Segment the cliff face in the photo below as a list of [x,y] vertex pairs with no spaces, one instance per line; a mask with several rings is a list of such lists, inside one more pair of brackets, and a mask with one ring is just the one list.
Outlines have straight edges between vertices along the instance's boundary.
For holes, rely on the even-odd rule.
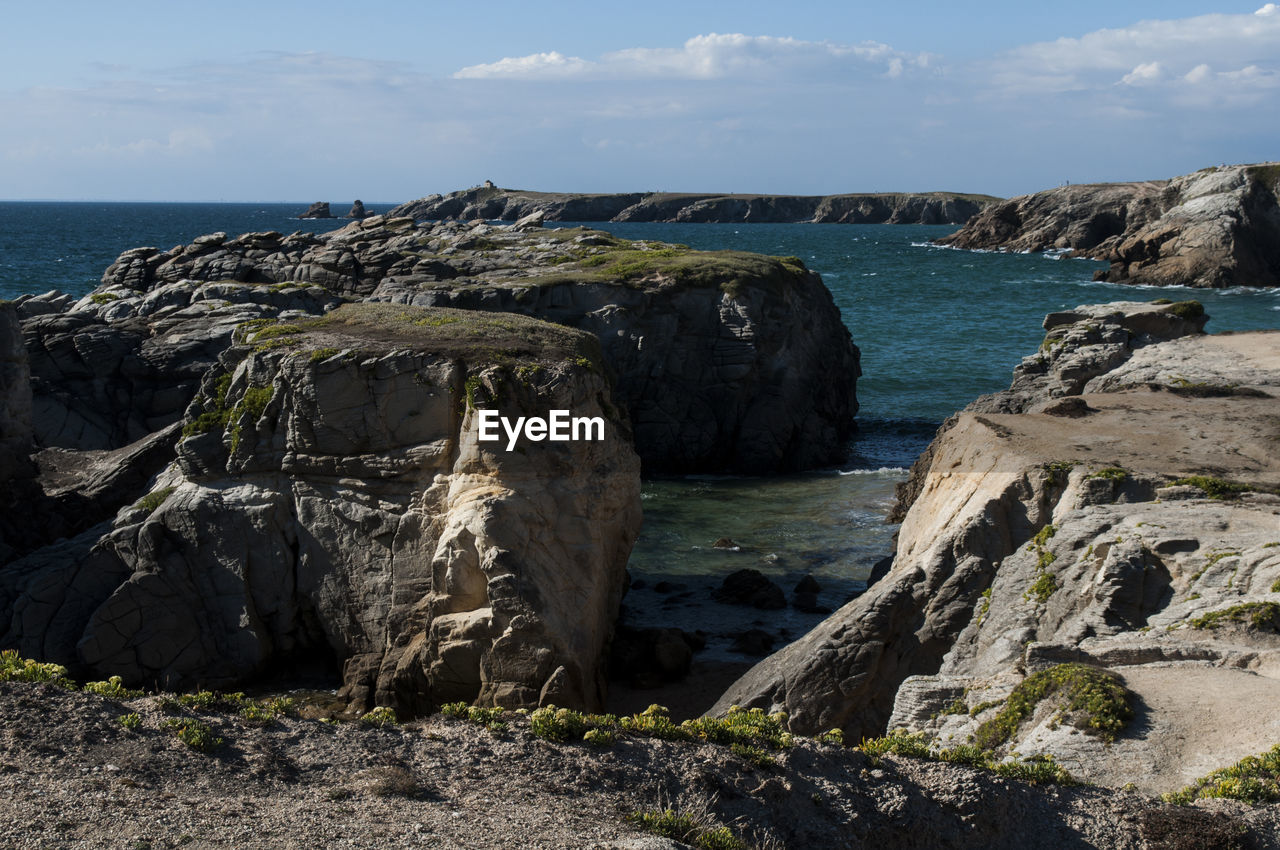
[[[216,335],[199,357],[167,357],[169,381],[187,387],[234,326],[227,306],[210,315],[211,306],[225,300],[240,305],[241,320],[293,310],[318,313],[343,298],[519,313],[590,331],[600,339],[608,366],[617,376],[616,397],[632,418],[637,448],[649,472],[731,471],[756,473],[809,468],[838,460],[853,429],[859,357],[827,288],[798,260],[732,252],[700,252],[659,243],[625,241],[597,231],[527,229],[453,224],[419,225],[408,219],[376,216],[325,235],[248,234],[233,240],[216,233],[166,253],[147,248],[126,252],[105,272],[102,290],[79,304],[70,316],[42,316],[29,332],[31,350],[45,350],[34,371],[50,387],[40,395],[63,400],[74,415],[45,417],[61,431],[74,430],[81,419],[177,416],[175,411],[138,403],[136,390],[104,401],[101,380],[90,386],[81,381],[100,377],[77,359],[86,333],[113,333],[97,368],[107,368],[110,356],[130,358],[152,336],[157,314],[217,323],[203,336]],[[195,346],[202,335],[165,323],[182,345]],[[131,369],[148,387],[156,369]],[[216,293],[189,283],[218,281]]]
[[958,232],[938,243],[964,249],[1026,251],[1073,249],[1077,255],[1109,261],[1110,268],[1095,275],[1096,279],[1139,284],[1214,287],[1280,285],[1280,165],[1266,164],[1210,168],[1169,180],[1132,183],[1066,186],[990,205]]
[[943,224],[960,224],[999,199],[989,196],[940,192],[852,194],[820,196],[729,195],[661,193],[632,193],[593,195],[533,192],[485,187],[430,196],[398,206],[388,214],[394,216],[409,216],[420,221],[455,219],[516,220],[540,211],[547,220],[570,221],[710,222],[781,222]]
[[[207,379],[188,413],[178,462],[147,497],[118,517],[115,526],[82,563],[10,566],[8,575],[23,577],[5,642],[42,657],[168,687],[228,686],[298,658],[332,656],[342,667],[344,694],[355,708],[381,703],[417,713],[456,699],[511,706],[547,703],[598,708],[604,696],[603,653],[621,597],[626,559],[640,525],[639,465],[604,378],[593,337],[529,319],[380,305],[351,305],[320,319],[250,326]],[[504,444],[479,441],[479,411],[487,407],[513,419],[563,410],[602,421],[601,440]]]
[[[1050,316],[1045,347],[1025,361],[1012,390],[980,401],[954,418],[915,469],[893,565],[887,576],[804,638],[755,667],[726,693],[714,711],[734,703],[788,710],[797,732],[839,726],[855,738],[900,726],[938,736],[943,747],[962,743],[1003,708],[1010,693],[1027,675],[1070,660],[1112,669],[1149,709],[1145,725],[1106,749],[1096,736],[1070,734],[1072,713],[1050,699],[999,748],[1056,755],[1087,779],[1167,792],[1210,770],[1270,747],[1280,730],[1273,723],[1230,740],[1203,734],[1189,719],[1211,726],[1215,712],[1237,728],[1252,711],[1280,695],[1275,679],[1277,638],[1248,618],[1265,607],[1280,576],[1280,497],[1280,457],[1274,395],[1280,388],[1280,332],[1207,337],[1196,332],[1203,317],[1184,305],[1120,304],[1093,306]],[[1157,668],[1172,662],[1189,666],[1172,680]]]

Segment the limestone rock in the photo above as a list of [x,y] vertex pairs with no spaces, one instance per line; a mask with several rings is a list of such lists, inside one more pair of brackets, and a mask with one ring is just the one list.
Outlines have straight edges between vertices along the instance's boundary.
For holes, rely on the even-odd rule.
[[1110,268],[1098,274],[1097,279],[1138,284],[1213,287],[1280,285],[1280,254],[1275,247],[1280,241],[1280,164],[1210,167],[1167,181],[1066,186],[989,205],[958,232],[938,242],[960,248],[1020,251],[1071,250],[1077,255],[1110,261]]
[[[625,563],[640,522],[638,462],[600,369],[596,342],[588,335],[533,320],[384,305],[349,305],[321,319],[250,327],[207,378],[190,410],[177,464],[143,508],[121,511],[115,528],[94,550],[94,575],[119,578],[102,600],[78,618],[57,607],[61,644],[46,646],[42,657],[85,664],[96,673],[169,686],[229,687],[275,665],[306,657],[333,657],[342,667],[345,695],[355,709],[381,703],[417,713],[456,699],[516,707],[548,703],[598,709],[604,696],[603,657],[621,597]],[[560,409],[601,420],[604,440],[522,442],[515,450],[479,439],[482,409],[528,416]],[[30,572],[17,595],[11,639],[21,641],[52,629],[25,600],[53,580],[45,569]]]
[[[789,712],[792,730],[811,734],[838,725],[853,739],[899,725],[936,735],[942,747],[962,743],[987,718],[977,707],[1004,698],[1026,673],[1069,660],[1113,668],[1130,682],[1130,667],[1174,662],[1271,674],[1280,658],[1280,637],[1253,626],[1249,611],[1266,604],[1280,577],[1280,498],[1280,456],[1274,440],[1274,394],[1280,386],[1280,332],[1206,336],[1144,311],[1107,305],[1048,319],[1051,332],[1105,319],[1119,347],[1147,333],[1145,344],[1106,367],[1087,367],[1063,378],[1089,410],[1085,417],[1060,416],[1036,406],[1023,413],[964,411],[941,431],[913,474],[914,488],[889,574],[804,637],[761,662],[727,691],[712,713],[736,704]],[[1131,763],[1144,765],[1170,791],[1199,765],[1200,773],[1269,747],[1274,725],[1248,736],[1249,751],[1215,738],[1200,748],[1171,744],[1184,726],[1177,719],[1151,715],[1173,738],[1161,741],[1135,733],[1126,746]],[[1142,781],[1088,735],[1066,746],[1047,704],[1009,744],[1020,752],[1057,752],[1087,764],[1071,768],[1097,781]],[[1198,497],[1156,503],[1174,480],[1207,473],[1260,491],[1229,503]],[[1155,369],[1164,362],[1195,367],[1190,373],[1223,383],[1231,392],[1189,391]],[[1261,703],[1279,689],[1238,677],[1237,685]],[[1143,697],[1168,706],[1192,692],[1146,690]],[[1151,682],[1155,674],[1142,669],[1132,681]],[[1206,673],[1187,680],[1205,683],[1219,673]],[[1213,711],[1232,712],[1224,696]],[[958,695],[964,695],[964,709],[950,711]],[[1195,626],[1206,615],[1217,627]]]
[[[217,287],[217,297],[236,305],[261,299],[263,291],[284,300],[312,288],[329,296],[524,314],[589,331],[600,339],[608,367],[617,375],[617,400],[629,412],[642,462],[652,472],[730,471],[752,473],[803,469],[838,461],[853,430],[859,357],[827,288],[798,260],[729,252],[704,253],[648,242],[630,242],[599,232],[531,230],[451,223],[418,226],[410,217],[374,216],[322,235],[263,233],[200,241],[161,253],[146,248],[124,253],[104,274],[103,285],[74,309],[110,323],[180,304],[195,280]],[[87,412],[77,411],[65,427],[75,432],[86,418],[94,431],[104,427]],[[279,308],[316,312],[316,306],[292,302]]]
[[300,214],[297,218],[304,219],[329,219],[334,217],[330,210],[330,204],[327,202],[313,202],[306,211]]

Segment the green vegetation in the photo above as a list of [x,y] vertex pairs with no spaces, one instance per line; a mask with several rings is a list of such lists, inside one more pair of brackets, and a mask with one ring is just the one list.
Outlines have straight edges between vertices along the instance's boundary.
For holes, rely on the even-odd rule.
[[183,429],[183,436],[186,437],[224,429],[230,417],[231,411],[227,404],[227,397],[233,377],[229,372],[218,377],[214,384],[214,396],[211,400],[203,396],[198,396],[196,400],[202,404],[203,410],[193,421],[186,424]]
[[821,734],[816,739],[821,743],[839,746],[844,746],[844,734],[842,729],[838,728],[833,728]]
[[134,505],[134,509],[143,510],[150,514],[160,507],[177,488],[171,486],[152,491],[143,497]]
[[941,709],[938,713],[940,716],[957,715],[968,715],[968,707],[963,697],[957,697]]
[[173,731],[177,738],[189,748],[198,752],[210,753],[222,746],[225,740],[215,736],[211,728],[205,723],[196,719],[184,718],[170,718],[162,723],[162,727]]
[[0,651],[0,682],[51,683],[70,690],[75,689],[75,683],[67,677],[67,669],[61,665],[39,662],[20,657],[17,651],[12,649]]
[[1270,592],[1276,593],[1280,593],[1280,579],[1278,579],[1270,586]]
[[312,351],[309,356],[310,362],[315,363],[321,362],[329,359],[339,353],[339,349],[330,347],[316,349]]
[[121,298],[118,294],[109,292],[101,292],[99,293],[95,293],[90,296],[91,303],[98,305],[112,302]]
[[1037,552],[1036,577],[1031,585],[1023,594],[1025,600],[1035,600],[1041,604],[1046,603],[1059,586],[1057,580],[1048,570],[1056,560],[1056,555],[1044,547],[1056,533],[1056,526],[1047,523],[1034,537],[1028,545],[1028,549]]
[[877,765],[884,754],[917,759],[938,761],[992,771],[1002,776],[1034,784],[1076,785],[1078,781],[1049,755],[1032,756],[1021,760],[998,761],[989,750],[973,744],[965,744],[949,749],[935,749],[922,733],[909,734],[899,730],[882,737],[864,740],[859,749],[870,757]]
[[1088,478],[1093,479],[1104,479],[1120,483],[1127,479],[1128,473],[1125,469],[1118,467],[1107,467],[1088,474]]
[[442,706],[441,711],[444,715],[471,722],[488,728],[491,732],[498,733],[505,731],[508,725],[503,721],[504,709],[499,707],[485,708],[470,706],[464,702],[455,702]]
[[246,415],[249,422],[257,422],[263,415],[274,394],[274,388],[249,386],[245,389],[241,399],[232,410],[229,419],[232,424],[230,451],[233,453],[237,451],[242,437],[242,421]]
[[135,712],[131,712],[117,716],[117,721],[125,728],[131,730],[136,730],[141,727],[142,723],[140,715]]
[[398,725],[398,719],[395,710],[389,707],[383,706],[379,706],[366,713],[360,717],[359,722],[364,725],[379,728]]
[[1041,701],[1052,696],[1058,700],[1066,720],[1078,728],[1096,733],[1110,742],[1133,716],[1129,693],[1114,674],[1104,669],[1068,662],[1029,675],[1013,690],[996,716],[980,725],[974,734],[974,743],[985,749],[995,749],[1013,737],[1021,723],[1032,715]]
[[1252,180],[1263,184],[1274,189],[1280,188],[1280,164],[1272,163],[1273,164],[1258,165],[1252,166],[1246,169],[1247,176]]
[[1240,604],[1224,609],[1209,612],[1190,621],[1189,625],[1194,629],[1213,630],[1231,624],[1239,624],[1262,631],[1280,633],[1280,604],[1273,602],[1250,602]]
[[118,700],[132,699],[142,696],[143,691],[125,688],[121,676],[111,676],[107,681],[86,682],[83,687],[83,691]]
[[1196,487],[1202,490],[1208,498],[1219,500],[1229,500],[1237,498],[1241,493],[1248,492],[1253,489],[1247,485],[1214,477],[1201,475],[1180,478],[1172,482],[1173,486],[1180,486],[1187,485]]
[[1185,320],[1193,320],[1201,317],[1205,315],[1205,311],[1203,306],[1200,302],[1193,300],[1175,302],[1169,305],[1166,312],[1171,313]]
[[974,706],[969,710],[969,714],[971,717],[975,717],[987,710],[998,706],[1002,704],[1003,700],[992,700],[990,701],[984,701]]
[[705,818],[698,818],[686,812],[677,812],[670,808],[657,811],[637,811],[627,815],[626,820],[645,832],[683,843],[702,850],[747,850],[747,845],[735,836],[727,827],[710,825]]
[[1238,800],[1255,805],[1280,801],[1280,744],[1257,756],[1249,756],[1231,766],[1213,771],[1180,791],[1163,795],[1163,801],[1180,805],[1188,805],[1198,799],[1224,798]]
[[1174,303],[1171,299],[1165,298],[1157,298],[1150,303],[1157,305],[1169,305]]
[[981,595],[981,599],[977,611],[977,624],[981,625],[989,612],[992,594],[992,587],[988,586]]
[[1076,462],[1072,461],[1060,461],[1042,464],[1041,468],[1047,475],[1050,482],[1056,486],[1064,486],[1071,470],[1076,466]]

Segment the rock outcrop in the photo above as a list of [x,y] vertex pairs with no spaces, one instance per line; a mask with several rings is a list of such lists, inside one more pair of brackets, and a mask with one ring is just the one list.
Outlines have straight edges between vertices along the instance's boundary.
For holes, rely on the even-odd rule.
[[964,249],[1021,251],[1070,250],[1074,255],[1108,261],[1111,268],[1096,273],[1095,279],[1138,284],[1209,287],[1280,286],[1280,164],[1211,167],[1170,180],[1060,187],[990,205],[968,221],[961,230],[938,243]]
[[297,218],[304,219],[329,219],[334,217],[331,212],[329,202],[313,202],[306,211],[300,214]]
[[351,219],[362,220],[369,215],[362,201],[357,199],[354,202],[346,217]]
[[[853,429],[859,357],[827,289],[797,258],[771,258],[739,252],[697,252],[653,242],[631,242],[587,229],[529,230],[452,223],[419,225],[411,219],[375,216],[322,236],[257,232],[232,239],[217,233],[164,253],[145,247],[124,253],[104,274],[102,287],[90,299],[116,299],[95,314],[118,322],[139,304],[175,298],[192,281],[219,281],[223,298],[238,303],[261,298],[256,293],[320,286],[336,297],[524,314],[587,330],[600,338],[607,364],[617,375],[616,398],[630,413],[638,449],[647,470],[765,472],[810,468],[838,460]],[[48,317],[50,324],[86,321],[69,317]],[[288,307],[313,312],[319,308],[299,303]],[[116,345],[133,350],[136,341]]]
[[421,221],[486,219],[512,221],[540,212],[550,221],[743,222],[898,223],[907,224],[961,224],[998,199],[990,196],[941,192],[919,193],[878,193],[817,196],[733,195],[666,193],[576,194],[502,189],[489,186],[425,197],[396,207],[388,215],[409,216]]
[[0,301],[0,486],[16,478],[32,478],[35,470],[29,459],[33,444],[32,419],[32,400],[29,364],[16,308],[10,303]]
[[[123,511],[87,557],[55,560],[39,555],[6,568],[11,629],[3,642],[51,660],[167,687],[227,687],[303,657],[331,657],[341,666],[345,696],[354,708],[388,704],[414,714],[456,699],[512,707],[552,703],[598,709],[604,697],[603,660],[622,592],[626,559],[640,523],[639,468],[624,421],[612,403],[596,341],[590,335],[522,317],[367,304],[348,305],[319,318],[250,324],[207,377],[187,416],[178,462],[137,505]],[[479,415],[488,408],[509,416],[547,416],[554,409],[599,419],[601,440],[522,441],[513,449],[480,439]]]
[[[1206,336],[1197,332],[1203,317],[1181,305],[1110,304],[1049,316],[1043,369],[1019,374],[1012,390],[956,415],[915,469],[892,568],[887,576],[799,641],[762,662],[728,691],[715,711],[734,703],[788,710],[797,732],[839,727],[849,736],[880,734],[892,725],[936,735],[944,747],[962,743],[1003,709],[1012,689],[1028,675],[1070,661],[1110,670],[1135,693],[1145,720],[1108,749],[1075,711],[1050,698],[997,748],[1056,755],[1086,779],[1165,792],[1273,744],[1280,726],[1251,712],[1280,696],[1280,640],[1269,626],[1280,570],[1280,453],[1276,447],[1275,397],[1280,391],[1280,332]],[[1231,741],[1193,728],[1183,714],[1207,724],[1216,712],[1236,733]]]

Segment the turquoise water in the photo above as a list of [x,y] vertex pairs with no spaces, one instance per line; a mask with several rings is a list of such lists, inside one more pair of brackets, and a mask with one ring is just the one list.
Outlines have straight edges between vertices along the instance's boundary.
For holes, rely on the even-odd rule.
[[[729,632],[754,625],[795,638],[821,618],[808,613],[744,611],[708,602],[710,592],[728,572],[748,566],[763,570],[789,591],[801,576],[811,573],[824,588],[818,602],[835,609],[860,588],[873,563],[891,550],[892,527],[882,523],[894,486],[944,418],[980,394],[1008,387],[1012,367],[1039,346],[1043,314],[1081,304],[1163,297],[1201,300],[1211,316],[1210,331],[1280,328],[1280,291],[1162,289],[1091,282],[1101,263],[1040,255],[960,252],[928,245],[954,227],[873,225],[590,223],[625,237],[679,242],[701,249],[737,249],[800,257],[826,281],[862,353],[860,432],[847,463],[836,469],[779,478],[704,478],[648,481],[644,487],[645,526],[631,558],[631,574],[646,586],[628,596],[629,619],[640,625],[674,625],[711,632],[710,655],[724,655]],[[346,222],[295,220],[306,204],[126,204],[0,203],[0,298],[57,288],[80,295],[94,288],[105,267],[124,249],[144,245],[167,248],[212,231],[296,230],[327,231]],[[726,536],[741,546],[736,553],[711,548],[712,542]],[[652,589],[661,580],[677,587],[666,594]]]

